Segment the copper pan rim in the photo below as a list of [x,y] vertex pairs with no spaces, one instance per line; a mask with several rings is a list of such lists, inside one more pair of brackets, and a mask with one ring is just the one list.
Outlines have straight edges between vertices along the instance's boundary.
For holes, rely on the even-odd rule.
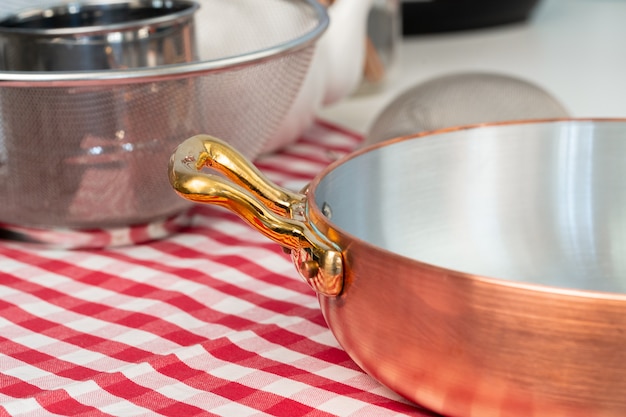
[[346,236],[352,243],[372,252],[378,252],[387,257],[401,261],[409,261],[421,269],[433,271],[446,274],[467,280],[516,290],[540,293],[571,298],[578,298],[602,300],[609,300],[621,303],[626,303],[626,294],[603,291],[574,289],[505,279],[501,277],[481,275],[448,268],[406,257],[359,238],[343,230],[326,217],[320,208],[315,202],[316,190],[321,180],[327,175],[335,170],[341,165],[366,153],[374,152],[378,149],[391,146],[397,143],[459,131],[472,130],[488,127],[559,123],[580,122],[619,122],[626,123],[626,118],[574,117],[564,118],[530,119],[462,125],[411,134],[390,139],[361,148],[333,162],[316,175],[309,185],[307,191],[310,215],[313,223],[321,225],[321,229],[333,230],[337,233]]

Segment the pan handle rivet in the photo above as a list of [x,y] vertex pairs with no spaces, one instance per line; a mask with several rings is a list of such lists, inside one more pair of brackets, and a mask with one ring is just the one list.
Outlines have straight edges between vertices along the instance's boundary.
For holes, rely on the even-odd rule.
[[306,260],[301,263],[299,267],[301,274],[307,278],[307,279],[311,279],[317,276],[317,275],[319,271],[319,265],[316,261],[312,260]]
[[326,202],[324,202],[321,208],[322,212],[326,218],[330,220],[332,217],[332,211],[330,205]]

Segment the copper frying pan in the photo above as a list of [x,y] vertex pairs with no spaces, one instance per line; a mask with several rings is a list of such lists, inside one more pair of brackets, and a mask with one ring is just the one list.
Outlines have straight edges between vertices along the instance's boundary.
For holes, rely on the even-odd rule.
[[509,416],[514,417],[616,417],[626,415],[626,120],[554,120],[485,125],[444,130],[394,140],[362,150],[327,167],[301,195],[272,184],[224,142],[204,135],[188,138],[172,155],[169,178],[175,190],[186,199],[227,207],[268,237],[291,251],[297,270],[315,290],[328,325],[347,353],[369,374],[401,395],[442,414],[459,417]]

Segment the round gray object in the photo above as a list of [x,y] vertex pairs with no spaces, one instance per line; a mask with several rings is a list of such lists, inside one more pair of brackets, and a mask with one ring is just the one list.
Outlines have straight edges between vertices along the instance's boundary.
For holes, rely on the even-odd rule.
[[560,118],[569,117],[569,113],[559,101],[541,87],[527,81],[511,76],[492,73],[459,73],[435,78],[419,84],[396,97],[379,115],[374,122],[364,144],[369,144],[392,138],[450,127],[482,123],[517,120]]

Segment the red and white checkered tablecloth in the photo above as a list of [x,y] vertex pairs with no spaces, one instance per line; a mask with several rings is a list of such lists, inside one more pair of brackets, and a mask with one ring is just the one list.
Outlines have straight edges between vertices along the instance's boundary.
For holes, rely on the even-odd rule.
[[[191,209],[191,225],[164,239],[138,244],[99,249],[61,250],[10,241],[0,241],[0,416],[91,415],[137,416],[347,416],[434,416],[405,401],[363,373],[342,350],[324,322],[314,293],[298,276],[287,254],[234,216],[218,208],[205,206]],[[261,158],[257,164],[270,178],[290,188],[299,189],[333,159],[351,151],[361,138],[319,120],[300,140],[281,153]]]

